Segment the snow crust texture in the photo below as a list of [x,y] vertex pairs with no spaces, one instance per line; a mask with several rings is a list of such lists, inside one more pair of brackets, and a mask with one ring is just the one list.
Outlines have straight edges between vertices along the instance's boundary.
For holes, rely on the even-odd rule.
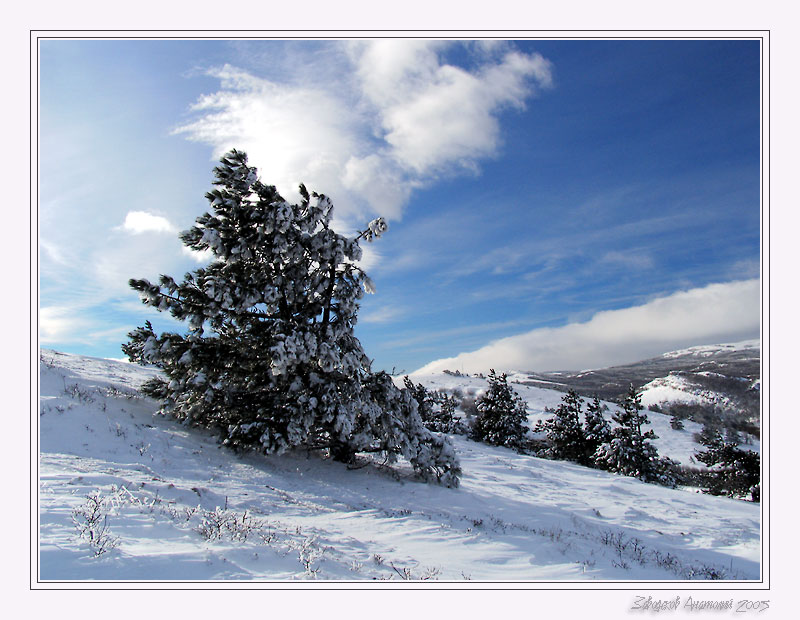
[[[451,438],[464,472],[459,489],[421,483],[404,460],[389,467],[364,456],[354,468],[299,451],[278,456],[240,455],[221,447],[208,434],[154,414],[157,404],[141,396],[136,388],[158,371],[130,364],[43,351],[40,364],[39,575],[42,581],[132,580],[165,581],[419,580],[427,582],[545,582],[715,579],[758,580],[761,575],[760,505],[654,485],[565,462],[543,460],[456,437]],[[679,460],[689,459],[693,429],[670,431],[667,417],[650,412],[660,454]],[[561,400],[559,392],[519,385],[514,387],[526,402],[531,426]],[[448,388],[477,393],[487,386],[481,378],[438,375],[422,378],[429,388]]]

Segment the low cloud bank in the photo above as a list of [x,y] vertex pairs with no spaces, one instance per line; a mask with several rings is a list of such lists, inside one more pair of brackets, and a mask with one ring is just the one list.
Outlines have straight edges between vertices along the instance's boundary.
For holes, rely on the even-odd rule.
[[586,322],[569,324],[559,328],[541,328],[495,341],[475,351],[431,362],[413,374],[422,374],[449,369],[472,373],[485,372],[491,367],[499,371],[516,370],[536,371],[589,369],[633,362],[672,350],[697,345],[739,341],[758,337],[760,333],[760,281],[755,279],[713,284],[657,298],[645,304],[625,309],[599,312]]

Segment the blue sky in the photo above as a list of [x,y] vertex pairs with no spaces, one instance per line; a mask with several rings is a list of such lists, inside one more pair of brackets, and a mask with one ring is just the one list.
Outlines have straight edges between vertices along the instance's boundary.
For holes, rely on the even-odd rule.
[[177,235],[205,210],[214,159],[233,145],[247,151],[262,177],[292,200],[298,182],[333,197],[340,231],[350,232],[378,214],[389,219],[389,233],[367,248],[364,265],[378,289],[363,301],[357,332],[375,367],[409,372],[425,365],[477,371],[491,367],[542,370],[592,367],[635,360],[675,348],[758,337],[760,232],[760,53],[758,41],[418,41],[407,39],[376,41],[185,41],[53,40],[40,42],[39,141],[40,341],[42,346],[89,355],[118,358],[126,332],[150,318],[158,330],[182,327],[142,305],[126,284],[129,277],[178,276],[201,265],[181,248]]

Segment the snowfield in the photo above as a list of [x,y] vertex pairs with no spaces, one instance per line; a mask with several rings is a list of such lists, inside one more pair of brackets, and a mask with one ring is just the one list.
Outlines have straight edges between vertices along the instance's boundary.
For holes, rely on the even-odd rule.
[[641,401],[643,406],[660,405],[667,402],[671,403],[700,404],[710,405],[716,402],[714,396],[710,391],[706,393],[695,391],[692,384],[680,375],[671,374],[666,377],[658,378],[646,384],[641,391]]
[[713,357],[721,353],[726,352],[745,350],[760,350],[761,346],[761,339],[753,339],[739,342],[732,343],[709,345],[702,345],[669,352],[662,355],[663,358],[675,358],[689,356],[693,356],[699,358],[706,358]]
[[[761,505],[702,494],[686,489],[669,489],[564,462],[543,460],[453,436],[464,474],[457,490],[421,483],[407,464],[387,465],[364,457],[354,469],[303,451],[279,456],[239,455],[218,446],[214,436],[154,414],[156,403],[140,396],[135,389],[156,371],[127,363],[42,351],[40,364],[39,575],[41,581],[131,580],[144,581],[240,580],[282,582],[297,580],[418,580],[428,582],[556,582],[714,579],[761,580]],[[670,430],[668,417],[648,412],[661,454],[689,464],[696,446],[691,437],[700,427],[687,422],[685,431]],[[511,384],[528,403],[531,424],[546,416],[544,408],[559,405],[560,392]],[[412,378],[431,387],[477,394],[487,386],[482,378],[439,375]]]

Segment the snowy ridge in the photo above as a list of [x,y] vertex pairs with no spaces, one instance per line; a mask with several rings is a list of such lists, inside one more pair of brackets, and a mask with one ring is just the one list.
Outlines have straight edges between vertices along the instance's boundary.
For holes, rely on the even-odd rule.
[[685,377],[680,375],[671,374],[666,377],[656,379],[648,383],[641,388],[642,403],[645,407],[671,402],[712,405],[718,403],[727,404],[726,400],[709,391],[698,391],[692,383]]
[[665,353],[661,356],[666,359],[681,357],[691,356],[703,358],[710,357],[723,353],[737,351],[744,351],[756,349],[760,352],[760,339],[749,340],[733,343],[710,345],[702,345]]
[[760,340],[751,340],[736,343],[698,346],[669,352],[656,357],[629,364],[590,371],[574,372],[527,373],[523,383],[532,386],[565,390],[573,389],[584,397],[597,397],[619,403],[631,385],[642,393],[644,406],[657,405],[667,413],[675,404],[697,409],[698,419],[704,422],[708,416],[715,417],[718,424],[730,427],[738,426],[742,430],[749,427],[749,432],[757,435],[760,424]]
[[[464,473],[459,489],[419,483],[406,463],[388,467],[363,457],[356,470],[305,452],[279,456],[239,455],[220,447],[209,434],[154,415],[155,403],[139,396],[135,389],[156,371],[124,363],[42,351],[40,368],[39,569],[42,580],[303,580],[546,581],[729,579],[757,580],[760,576],[760,509],[759,504],[665,488],[563,462],[543,460],[453,437]],[[528,404],[531,423],[561,399],[558,392],[514,384]],[[425,382],[477,394],[486,385],[483,379],[442,375]],[[680,450],[677,432],[662,439],[666,456]],[[649,414],[658,435],[667,417]]]

